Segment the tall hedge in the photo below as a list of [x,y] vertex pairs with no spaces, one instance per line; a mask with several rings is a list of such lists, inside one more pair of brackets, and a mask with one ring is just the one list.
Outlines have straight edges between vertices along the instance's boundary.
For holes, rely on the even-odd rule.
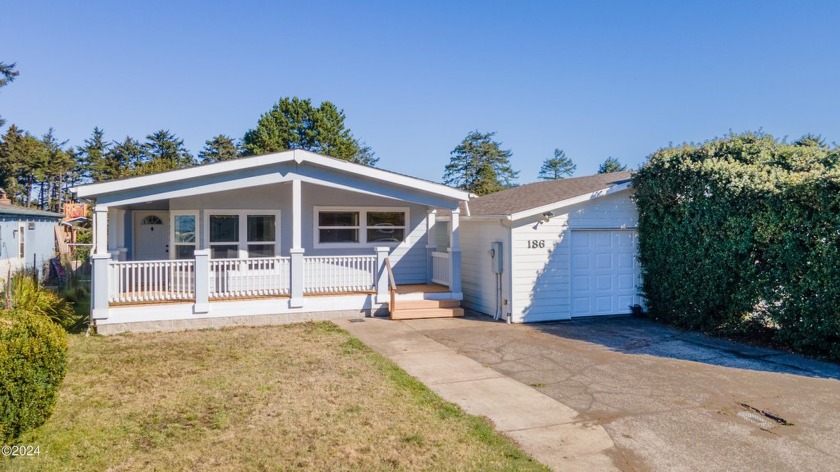
[[65,375],[67,342],[66,335],[63,328],[46,317],[38,314],[31,314],[23,310],[0,312],[0,444],[9,444],[23,432],[40,425],[51,415],[57,396],[59,387]]
[[840,153],[811,135],[789,144],[761,133],[744,133],[700,144],[666,148],[656,152],[634,177],[639,218],[640,254],[644,279],[643,292],[652,317],[689,328],[725,332],[742,331],[757,326],[773,331],[778,339],[799,350],[821,353],[840,360],[840,203]]

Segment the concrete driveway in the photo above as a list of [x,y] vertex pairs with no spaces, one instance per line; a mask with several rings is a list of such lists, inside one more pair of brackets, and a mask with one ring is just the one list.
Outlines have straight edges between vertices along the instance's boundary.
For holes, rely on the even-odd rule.
[[616,465],[625,470],[813,470],[840,471],[840,366],[766,349],[756,348],[680,331],[645,320],[627,317],[605,318],[533,325],[507,325],[479,315],[460,319],[404,321],[423,334],[488,367],[532,387],[577,411],[579,418],[603,426],[619,450]]

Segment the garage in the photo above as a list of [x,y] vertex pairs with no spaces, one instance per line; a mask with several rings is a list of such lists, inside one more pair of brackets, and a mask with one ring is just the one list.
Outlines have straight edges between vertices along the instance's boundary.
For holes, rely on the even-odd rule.
[[631,312],[631,306],[641,303],[637,287],[641,284],[640,271],[637,256],[637,233],[633,230],[571,230],[571,279],[571,317],[622,314]]
[[[460,215],[463,306],[488,315],[500,316],[513,322],[536,322],[566,320],[576,317],[629,314],[633,305],[645,306],[641,294],[641,273],[637,257],[637,215],[630,172],[619,172],[528,184],[470,200]],[[501,274],[493,271],[492,255],[498,253],[504,258]],[[493,243],[501,246],[501,250],[491,250]]]

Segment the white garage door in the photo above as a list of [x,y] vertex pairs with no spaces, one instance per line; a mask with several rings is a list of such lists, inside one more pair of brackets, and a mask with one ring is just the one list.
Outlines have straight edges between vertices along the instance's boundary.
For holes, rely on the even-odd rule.
[[632,305],[641,303],[638,293],[641,282],[639,264],[636,257],[637,245],[637,232],[627,230],[612,230],[606,231],[572,230],[571,235],[571,316],[587,316],[629,313]]

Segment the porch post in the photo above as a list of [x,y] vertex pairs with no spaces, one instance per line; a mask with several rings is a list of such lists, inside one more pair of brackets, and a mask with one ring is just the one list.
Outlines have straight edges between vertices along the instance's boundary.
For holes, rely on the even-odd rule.
[[108,267],[111,255],[105,252],[90,255],[92,268],[91,273],[91,319],[95,320],[108,319],[108,294],[109,290],[108,283]]
[[426,237],[427,241],[426,248],[426,258],[427,278],[426,276],[427,283],[431,283],[433,276],[433,257],[432,253],[436,250],[436,210],[427,210],[426,229]]
[[94,254],[108,254],[108,208],[97,204],[93,215],[94,217]]
[[375,281],[376,293],[375,302],[379,304],[389,302],[390,297],[387,271],[385,265],[385,260],[388,256],[389,251],[389,247],[376,247],[374,248],[376,255],[376,276]]
[[301,181],[295,178],[292,182],[292,228],[293,232],[292,243],[292,247],[290,250],[290,269],[291,273],[290,288],[291,296],[289,304],[290,308],[298,308],[303,307],[304,301],[304,255],[305,251],[302,247],[302,238],[301,234],[302,228],[301,220],[302,216],[301,207]]
[[193,313],[198,314],[208,313],[210,311],[209,296],[209,265],[210,249],[194,250],[195,264],[195,302],[193,306]]
[[109,290],[108,265],[112,256],[108,251],[108,207],[97,205],[93,213],[94,237],[94,245],[91,257],[91,320],[108,319],[108,296]]
[[461,252],[459,240],[459,223],[460,209],[453,209],[451,216],[451,226],[449,254],[450,258],[450,279],[449,284],[450,292],[457,294],[461,294]]
[[125,235],[126,227],[125,222],[126,210],[121,209],[117,209],[115,217],[116,235],[115,244],[118,255],[118,260],[125,262],[127,250],[125,246]]

